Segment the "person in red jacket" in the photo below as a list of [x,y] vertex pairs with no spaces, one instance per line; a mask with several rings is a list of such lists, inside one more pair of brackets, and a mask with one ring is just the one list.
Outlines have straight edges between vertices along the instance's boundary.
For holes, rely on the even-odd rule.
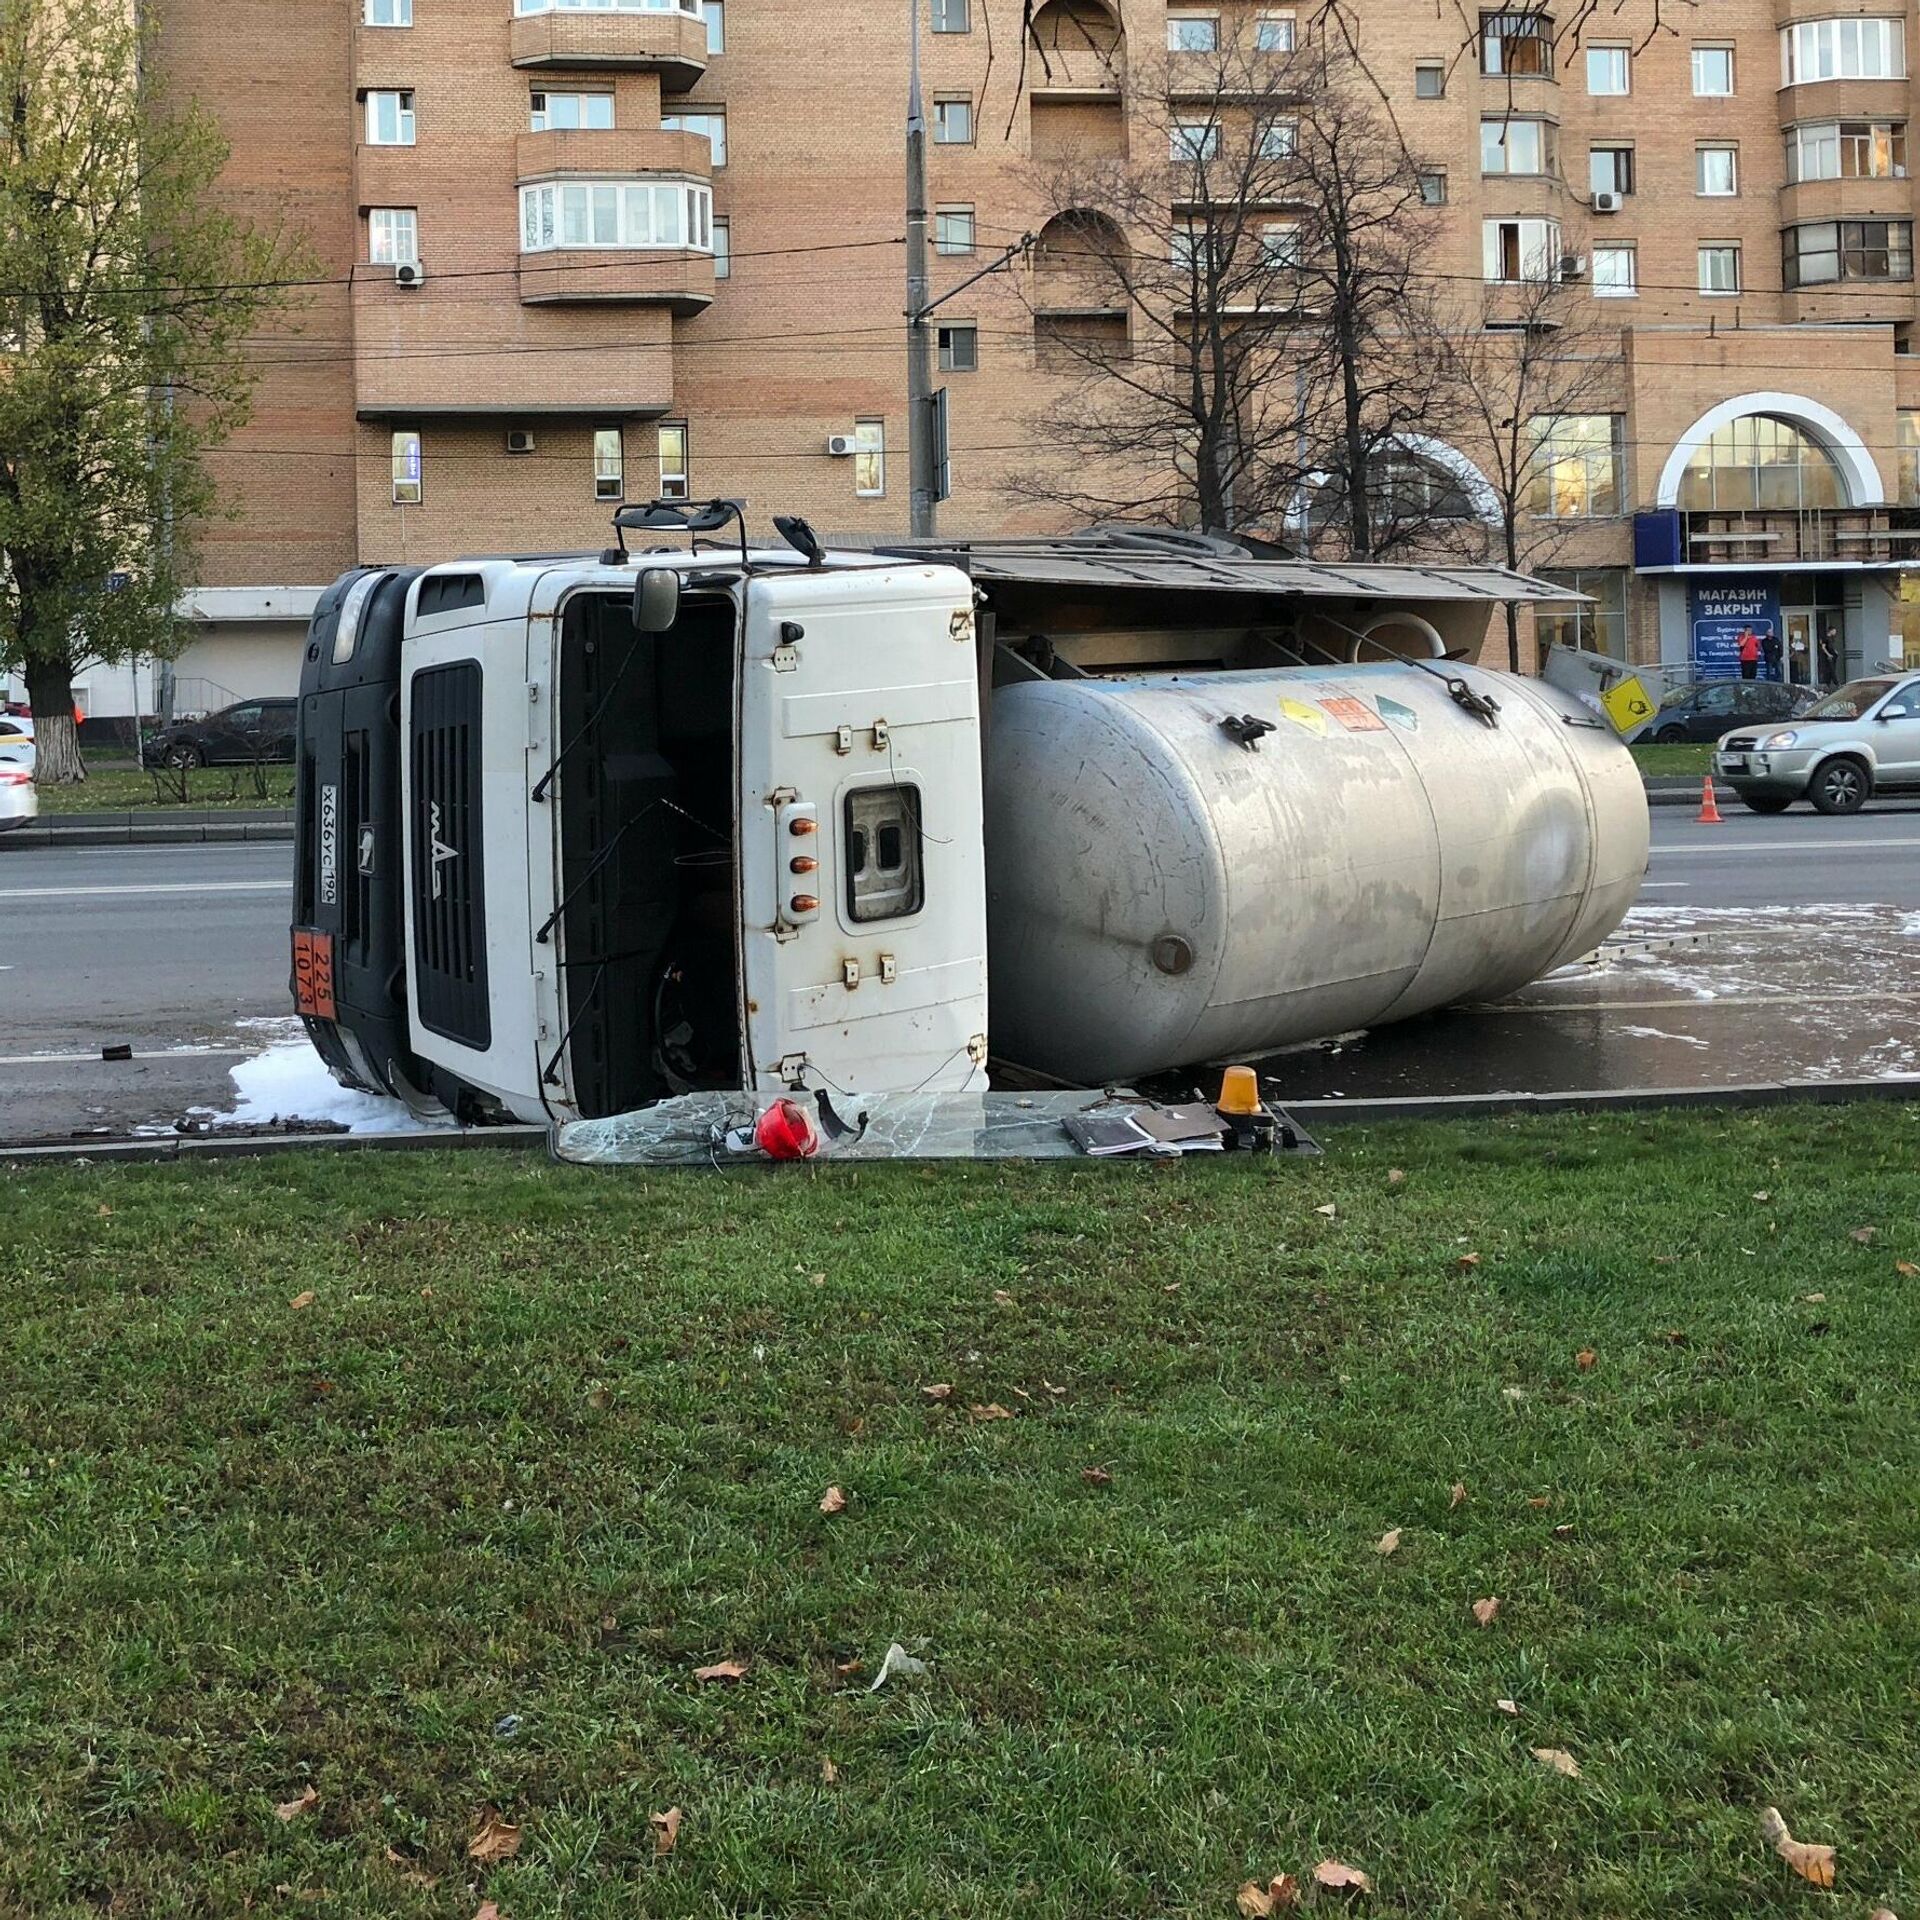
[[1756,680],[1761,654],[1761,643],[1758,636],[1750,626],[1742,630],[1738,642],[1738,655],[1741,679],[1748,681]]

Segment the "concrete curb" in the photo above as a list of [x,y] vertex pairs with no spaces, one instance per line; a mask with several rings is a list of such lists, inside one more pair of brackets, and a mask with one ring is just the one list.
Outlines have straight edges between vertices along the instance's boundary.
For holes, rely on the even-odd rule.
[[[1796,1104],[1834,1105],[1865,1101],[1904,1101],[1920,1098],[1920,1075],[1881,1080],[1757,1083],[1721,1088],[1634,1089],[1284,1102],[1284,1109],[1314,1135],[1330,1126],[1376,1125],[1407,1121],[1466,1120],[1564,1113],[1616,1113],[1700,1109],[1748,1110]],[[22,1167],[78,1163],[119,1164],[248,1159],[304,1150],[410,1152],[535,1149],[547,1144],[545,1127],[512,1126],[384,1135],[283,1135],[229,1139],[207,1136],[0,1147],[0,1167]]]
[[292,842],[293,816],[291,809],[230,809],[183,808],[42,815],[35,823],[0,834],[0,853],[10,849],[112,846],[164,846],[244,842]]

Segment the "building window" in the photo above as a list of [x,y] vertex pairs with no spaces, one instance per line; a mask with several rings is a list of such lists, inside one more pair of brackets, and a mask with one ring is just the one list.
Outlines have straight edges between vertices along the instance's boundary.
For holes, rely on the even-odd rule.
[[1196,53],[1216,52],[1219,46],[1219,21],[1215,15],[1181,14],[1167,17],[1167,44],[1169,51]]
[[1256,24],[1255,51],[1266,53],[1292,53],[1296,47],[1296,18],[1290,14],[1268,14],[1260,16]]
[[715,280],[724,280],[730,278],[730,221],[724,218],[716,218],[713,222],[712,237]]
[[936,144],[966,145],[972,143],[974,136],[973,103],[971,97],[935,98],[933,118],[933,137]]
[[1904,78],[1906,73],[1904,20],[1896,18],[1807,20],[1782,29],[1784,85],[1841,79]]
[[1685,511],[1792,510],[1834,508],[1849,505],[1850,495],[1831,455],[1792,422],[1767,415],[1749,415],[1723,425],[1689,458],[1681,480],[1678,505]]
[[725,111],[720,108],[662,114],[661,123],[662,130],[679,130],[703,135],[709,140],[713,168],[720,169],[727,165],[727,136]]
[[710,56],[725,52],[725,17],[724,0],[702,0],[702,11],[706,26],[706,48]]
[[1903,505],[1920,505],[1920,412],[1903,409],[1898,418],[1899,503]]
[[415,94],[410,90],[400,91],[369,91],[365,98],[366,144],[412,146],[416,141]]
[[976,371],[978,366],[977,329],[976,323],[953,323],[940,326],[937,331],[938,367],[940,371],[952,373]]
[[1633,245],[1613,245],[1594,248],[1592,258],[1592,285],[1595,296],[1610,298],[1633,297],[1637,292],[1637,251]]
[[530,94],[529,130],[533,132],[580,129],[609,130],[615,126],[614,97],[610,92],[557,92],[535,91]]
[[1539,576],[1587,597],[1593,604],[1560,607],[1542,606],[1536,615],[1536,633],[1541,652],[1556,645],[1600,653],[1623,662],[1627,659],[1626,569],[1541,569]]
[[1696,194],[1705,197],[1731,197],[1737,193],[1737,149],[1728,145],[1708,145],[1696,147]]
[[934,244],[936,253],[944,255],[969,255],[975,249],[975,211],[971,205],[936,208],[934,216]]
[[884,420],[878,419],[862,419],[855,422],[854,482],[856,495],[860,497],[882,497],[885,492]]
[[1414,71],[1414,92],[1417,99],[1438,99],[1445,96],[1446,67],[1441,62],[1418,62]]
[[1631,64],[1629,48],[1623,46],[1595,46],[1587,48],[1586,57],[1587,93],[1595,97],[1626,96],[1630,91]]
[[420,504],[423,498],[423,475],[422,438],[417,430],[394,431],[391,440],[391,494],[395,505]]
[[1634,164],[1635,150],[1630,146],[1593,147],[1590,151],[1590,189],[1595,194],[1630,195],[1634,190]]
[[685,500],[691,497],[689,430],[685,423],[663,423],[658,426],[658,497],[665,500]]
[[1557,221],[1537,218],[1531,219],[1490,220],[1483,222],[1483,276],[1487,282],[1545,281],[1557,277],[1561,255],[1561,231]]
[[1549,16],[1533,11],[1482,13],[1480,17],[1481,70],[1484,74],[1552,78],[1554,71],[1553,22]]
[[622,430],[617,427],[595,429],[593,447],[594,494],[596,499],[618,501],[624,497],[624,455]]
[[1527,505],[1533,514],[1562,519],[1607,517],[1619,513],[1623,494],[1623,415],[1537,416],[1530,422],[1533,449]]
[[931,23],[933,33],[963,34],[971,31],[971,0],[931,0]]
[[1786,137],[1787,178],[1789,183],[1844,178],[1906,179],[1907,175],[1907,127],[1905,121],[1851,121],[1802,124],[1789,130]]
[[1788,228],[1783,232],[1783,268],[1787,290],[1842,281],[1909,281],[1913,278],[1911,221],[1866,220],[1810,223]]
[[1259,235],[1261,267],[1270,270],[1295,270],[1302,265],[1302,245],[1300,227],[1294,222],[1269,222],[1262,225]]
[[1176,162],[1196,163],[1216,158],[1220,149],[1220,126],[1212,120],[1205,122],[1175,122],[1170,130],[1171,158]]
[[1741,249],[1735,244],[1702,245],[1697,251],[1699,292],[1709,295],[1738,295],[1741,291]]
[[1558,172],[1557,127],[1547,120],[1503,117],[1481,120],[1482,173],[1486,175],[1514,174],[1529,175],[1552,175]]
[[1286,118],[1272,120],[1260,129],[1258,141],[1258,154],[1261,159],[1288,159],[1296,154],[1298,141],[1298,125],[1295,119]]
[[371,208],[368,213],[369,246],[368,259],[375,264],[395,265],[406,263],[417,264],[419,259],[417,213],[414,208]]
[[374,27],[409,27],[413,24],[412,11],[412,0],[365,0],[363,19],[366,25]]
[[1421,205],[1435,207],[1448,204],[1448,176],[1444,171],[1423,170],[1416,177]]
[[523,253],[562,249],[591,248],[712,250],[712,190],[692,183],[628,182],[549,182],[520,188]]
[[1694,46],[1691,57],[1692,91],[1695,97],[1706,98],[1731,97],[1735,91],[1734,49],[1730,46]]

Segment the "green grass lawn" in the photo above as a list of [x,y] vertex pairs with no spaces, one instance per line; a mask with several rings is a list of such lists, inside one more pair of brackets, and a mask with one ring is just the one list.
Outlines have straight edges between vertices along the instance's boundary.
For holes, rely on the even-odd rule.
[[[1531,1121],[1336,1135],[1322,1164],[823,1170],[774,1177],[587,1173],[496,1155],[352,1157],[5,1175],[0,1259],[0,1914],[383,1916],[734,1916],[1233,1917],[1236,1886],[1335,1857],[1373,1876],[1372,1913],[1635,1920],[1920,1908],[1920,1368],[1920,1109],[1876,1105],[1756,1116]],[[1757,1837],[1767,1803],[1803,1838],[1839,1848],[1837,1897],[1796,1882]],[[518,1856],[488,1869],[466,1856],[488,1808],[520,1827]],[[893,1640],[931,1663],[926,1679],[866,1690]],[[651,1814],[685,1812],[672,1856],[656,1859]],[[1536,1763],[1532,1747],[1570,1751],[1578,1780]],[[703,1684],[695,1669],[731,1659],[744,1678]]]
[[1710,769],[1713,749],[1710,743],[1664,744],[1633,745],[1630,749],[1643,774],[1650,776],[1704,776]]
[[39,785],[38,791],[41,814],[190,807],[237,810],[292,805],[292,767],[276,764],[263,769],[268,797],[259,797],[252,767],[216,767],[191,770],[187,777],[187,798],[183,801],[178,794],[178,775],[163,771],[157,784],[154,775],[125,762],[105,767],[89,766],[89,779],[76,785]]

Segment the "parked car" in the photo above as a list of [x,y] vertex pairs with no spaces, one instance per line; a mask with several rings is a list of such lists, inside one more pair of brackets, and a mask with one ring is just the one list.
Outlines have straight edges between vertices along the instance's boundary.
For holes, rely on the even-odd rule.
[[35,818],[38,810],[36,791],[31,773],[12,763],[0,763],[0,833],[23,825]]
[[36,753],[34,723],[30,718],[0,713],[0,768],[21,768],[31,777],[36,765]]
[[297,702],[292,699],[268,699],[243,702],[190,721],[181,722],[155,736],[151,750],[156,758],[176,768],[264,761],[293,761]]
[[1853,681],[1816,702],[1785,728],[1749,728],[1728,733],[1718,743],[1713,760],[1713,775],[1726,781],[1747,807],[1759,813],[1778,813],[1803,797],[1824,814],[1855,813],[1875,792],[1920,791],[1920,675],[1891,675]]
[[1714,742],[1732,725],[1784,721],[1797,716],[1818,697],[1815,690],[1775,681],[1720,680],[1699,682],[1678,692],[1634,737],[1636,743]]

